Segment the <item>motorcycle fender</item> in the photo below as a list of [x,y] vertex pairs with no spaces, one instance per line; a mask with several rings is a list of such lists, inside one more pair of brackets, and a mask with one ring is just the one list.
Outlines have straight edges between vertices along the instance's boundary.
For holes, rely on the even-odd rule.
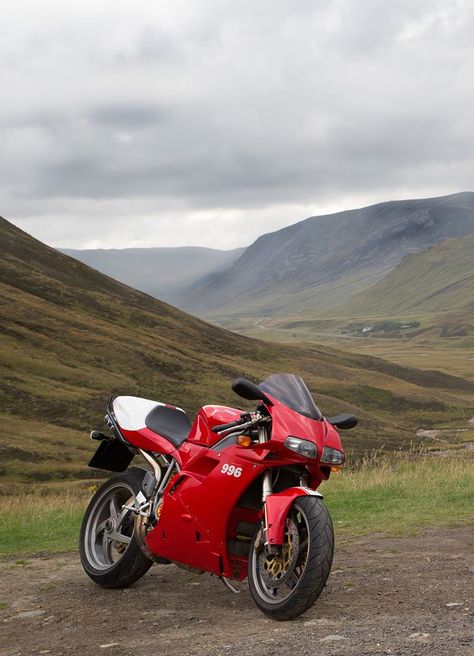
[[265,515],[267,531],[267,543],[271,545],[282,545],[284,540],[285,522],[290,508],[295,499],[302,496],[316,496],[323,499],[323,495],[319,492],[305,487],[292,487],[278,493],[267,496],[265,503]]

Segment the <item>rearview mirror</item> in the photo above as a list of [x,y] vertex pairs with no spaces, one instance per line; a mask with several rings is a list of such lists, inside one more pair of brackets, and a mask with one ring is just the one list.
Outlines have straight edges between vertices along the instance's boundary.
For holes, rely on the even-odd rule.
[[358,424],[358,419],[355,415],[351,414],[343,414],[327,418],[327,421],[332,425],[340,429],[345,430],[350,429],[354,427]]
[[237,378],[232,384],[232,390],[237,394],[243,398],[250,400],[260,400],[270,407],[274,404],[258,386],[244,378]]

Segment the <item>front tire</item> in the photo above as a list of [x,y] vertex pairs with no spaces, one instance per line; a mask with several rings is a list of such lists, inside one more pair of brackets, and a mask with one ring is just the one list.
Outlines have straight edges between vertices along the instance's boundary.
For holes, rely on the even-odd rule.
[[261,530],[255,534],[249,551],[248,575],[250,592],[256,604],[264,614],[276,620],[291,620],[301,615],[311,607],[320,595],[325,585],[330,572],[334,549],[334,539],[332,522],[328,510],[320,498],[312,496],[304,496],[297,499],[293,504],[287,517],[285,531],[285,541],[280,555],[265,555],[263,545],[259,546]]
[[135,528],[135,517],[134,512],[124,509],[122,505],[130,505],[140,490],[145,470],[133,468],[106,481],[96,492],[90,502],[83,519],[80,534],[80,556],[82,565],[86,573],[95,583],[108,588],[122,588],[131,585],[144,575],[153,563],[143,552]]

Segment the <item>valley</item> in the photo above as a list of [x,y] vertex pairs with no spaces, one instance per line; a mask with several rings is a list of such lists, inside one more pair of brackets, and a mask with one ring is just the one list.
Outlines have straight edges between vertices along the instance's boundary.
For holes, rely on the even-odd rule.
[[[408,367],[437,368],[472,380],[474,368],[471,358],[474,350],[474,193],[466,192],[438,198],[391,202],[323,217],[313,217],[261,237],[227,266],[209,276],[195,277],[186,290],[182,287],[177,304],[223,327],[255,338],[289,343],[300,342],[322,343],[335,348],[385,358]],[[94,251],[94,266],[105,271],[108,257],[116,258],[118,252]],[[89,251],[70,251],[86,263],[91,256]],[[121,274],[124,281],[135,286],[135,281],[124,268]],[[173,275],[169,270],[161,283],[164,289]],[[130,257],[126,248],[121,257]]]
[[0,263],[0,372],[1,376],[0,485],[15,482],[51,482],[74,478],[90,478],[93,473],[86,465],[94,447],[87,437],[90,428],[101,428],[105,403],[110,394],[130,394],[165,401],[184,407],[192,417],[200,405],[210,402],[241,406],[242,402],[229,390],[232,379],[241,375],[257,381],[276,371],[293,371],[303,376],[326,415],[353,411],[361,417],[360,425],[346,441],[347,452],[357,454],[376,448],[394,449],[415,439],[418,428],[468,426],[474,392],[474,382],[467,377],[397,365],[378,358],[314,343],[282,345],[250,338],[209,324],[122,284],[45,245],[2,219],[0,225],[2,256]]
[[[241,375],[257,381],[276,371],[293,371],[304,377],[325,415],[346,411],[360,415],[361,422],[348,441],[348,450],[356,455],[375,448],[395,449],[417,438],[417,430],[456,429],[454,441],[470,441],[474,436],[474,354],[474,194],[467,193],[434,199],[388,203],[329,217],[310,219],[260,238],[244,252],[197,249],[143,249],[73,253],[112,273],[124,262],[122,279],[151,291],[158,280],[170,298],[176,291],[212,323],[208,323],[116,280],[30,237],[4,219],[0,220],[1,259],[0,264],[0,418],[0,483],[55,481],[99,475],[86,467],[93,448],[86,431],[100,426],[105,404],[109,394],[130,394],[177,404],[193,415],[202,403],[243,404],[230,390],[231,379]],[[169,261],[176,256],[179,273],[175,275]],[[203,297],[211,299],[214,307],[199,305]]]
[[460,239],[448,239],[425,250],[405,257],[396,267],[379,281],[344,304],[323,308],[317,313],[311,312],[285,317],[262,317],[251,325],[242,320],[233,327],[247,335],[283,342],[315,342],[353,352],[381,357],[401,365],[425,369],[434,368],[472,380],[474,376],[474,234]]
[[100,272],[141,291],[179,307],[184,304],[190,289],[198,280],[209,280],[223,272],[237,260],[245,249],[239,248],[227,251],[209,248],[193,247],[176,247],[174,248],[141,248],[77,250],[73,249],[62,249],[63,253],[77,259]]

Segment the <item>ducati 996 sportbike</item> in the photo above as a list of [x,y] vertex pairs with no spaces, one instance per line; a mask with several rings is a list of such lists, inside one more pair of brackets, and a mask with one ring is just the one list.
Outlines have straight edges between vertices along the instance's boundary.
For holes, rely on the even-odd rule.
[[[153,563],[173,563],[191,571],[211,573],[219,577],[230,590],[237,591],[232,581],[241,581],[247,577],[251,594],[257,606],[267,615],[278,620],[292,619],[304,613],[318,598],[328,578],[333,556],[333,531],[330,516],[316,488],[344,463],[345,457],[337,429],[353,428],[358,418],[349,414],[324,419],[302,378],[292,374],[275,374],[258,385],[239,377],[231,387],[239,396],[259,403],[253,413],[218,405],[206,405],[200,409],[191,425],[184,411],[172,405],[130,396],[119,396],[110,400],[105,418],[111,436],[93,430],[90,437],[101,442],[89,466],[119,473],[108,480],[96,491],[85,513],[80,533],[80,552],[82,564],[89,577],[101,586],[115,588],[128,586],[143,576]],[[140,455],[147,464],[145,468],[128,468],[135,455]]]

